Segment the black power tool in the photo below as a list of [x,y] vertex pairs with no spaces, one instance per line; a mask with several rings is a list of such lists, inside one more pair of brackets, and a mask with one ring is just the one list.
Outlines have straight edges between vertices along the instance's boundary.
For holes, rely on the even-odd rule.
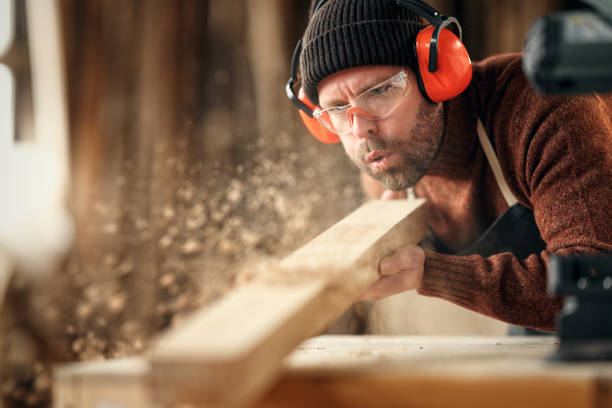
[[563,309],[557,317],[558,334],[560,342],[558,349],[550,358],[553,360],[570,361],[612,360],[612,254],[598,256],[552,257],[549,263],[549,270],[548,293],[555,296],[565,296]]
[[612,0],[582,0],[593,8],[568,11],[548,15],[536,20],[528,32],[523,50],[523,71],[534,88],[543,93],[564,94],[575,94],[593,92],[612,92]]
[[[523,71],[534,88],[542,93],[555,94],[577,94],[612,91],[612,0],[583,0],[590,8],[557,13],[542,17],[533,24],[528,33],[523,51]],[[560,341],[558,350],[548,358],[554,361],[573,361],[612,360],[612,254],[603,254],[599,256],[551,257],[549,265],[548,294],[565,297],[563,309],[557,317],[558,336]]]

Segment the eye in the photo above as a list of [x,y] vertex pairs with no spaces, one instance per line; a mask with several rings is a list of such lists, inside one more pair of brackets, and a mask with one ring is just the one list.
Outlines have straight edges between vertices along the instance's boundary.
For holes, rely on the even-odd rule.
[[330,113],[334,113],[346,111],[350,106],[350,104],[347,104],[343,105],[335,105],[325,108],[324,111],[326,111]]
[[393,87],[392,86],[391,84],[386,84],[381,86],[380,86],[370,90],[369,93],[370,95],[375,96],[379,96],[383,94]]

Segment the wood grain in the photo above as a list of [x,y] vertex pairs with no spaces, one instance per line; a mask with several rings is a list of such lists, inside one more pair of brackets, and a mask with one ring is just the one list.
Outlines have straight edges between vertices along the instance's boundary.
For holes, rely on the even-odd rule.
[[304,339],[318,333],[331,321],[338,316],[377,278],[378,261],[382,256],[401,244],[418,243],[426,233],[424,200],[398,201],[370,201],[280,262],[278,269],[267,272],[266,277],[232,292],[213,305],[198,312],[180,326],[160,338],[152,355],[153,387],[157,401],[214,404],[242,404],[252,402],[273,384],[281,371],[283,358]]
[[141,408],[154,408],[147,385],[147,380],[150,374],[150,365],[146,360],[139,358],[123,358],[106,361],[96,361],[65,364],[57,367],[54,373],[54,398],[53,407],[58,408],[78,407],[83,408],[118,407]]
[[[558,340],[552,336],[368,336],[326,335],[312,338],[302,343],[285,359],[279,380],[252,408],[295,407],[434,407],[438,408],[511,407],[599,408],[612,406],[612,364],[608,362],[586,363],[550,363],[545,358],[558,347]],[[142,357],[110,361],[90,362],[64,365],[56,370],[54,386],[55,408],[112,406],[143,407],[179,406],[178,401],[165,405],[153,401],[154,390],[148,386],[152,372],[151,365]]]
[[557,346],[558,340],[553,336],[523,337],[456,336],[319,336],[303,343],[287,358],[285,376],[255,407],[262,408],[282,407],[292,400],[291,407],[388,407],[407,406],[430,407],[535,407],[548,406],[573,408],[609,406],[609,386],[612,382],[612,363],[589,364],[547,363],[546,358]]

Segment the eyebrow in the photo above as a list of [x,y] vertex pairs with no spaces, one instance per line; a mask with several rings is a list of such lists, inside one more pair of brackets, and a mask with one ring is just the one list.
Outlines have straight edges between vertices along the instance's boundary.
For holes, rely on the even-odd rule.
[[[377,85],[378,85],[384,82],[393,77],[393,76],[390,77],[371,81],[368,86],[367,85],[363,87],[357,92],[357,96],[361,95],[364,92],[371,89]],[[337,106],[345,106],[349,104],[349,103],[337,99],[333,99],[330,104],[325,104],[329,106],[323,106],[323,104],[321,104],[321,108],[325,108]]]

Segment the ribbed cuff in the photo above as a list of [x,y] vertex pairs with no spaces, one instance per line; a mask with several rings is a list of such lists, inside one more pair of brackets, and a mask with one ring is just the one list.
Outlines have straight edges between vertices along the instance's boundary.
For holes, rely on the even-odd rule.
[[470,257],[462,257],[451,255],[440,254],[429,250],[425,250],[425,255],[424,272],[421,287],[417,289],[417,292],[422,295],[441,298],[467,308],[474,309],[478,295],[478,286],[475,279],[474,272],[474,266],[470,261]]

